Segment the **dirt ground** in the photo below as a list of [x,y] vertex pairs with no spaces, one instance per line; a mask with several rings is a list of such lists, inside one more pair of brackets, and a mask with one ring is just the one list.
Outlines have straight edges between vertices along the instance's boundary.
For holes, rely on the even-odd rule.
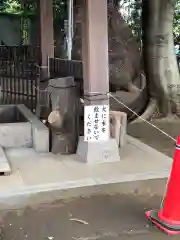
[[[148,196],[128,195],[124,196],[120,195],[116,195],[110,196],[104,195],[102,196],[94,196],[90,198],[86,198],[72,199],[68,201],[62,201],[46,205],[37,206],[33,208],[28,208],[16,211],[1,212],[1,220],[2,232],[0,240],[22,240],[26,239],[31,240],[42,240],[46,239],[53,240],[121,240],[150,240],[154,239],[159,240],[164,240],[169,239],[169,237],[153,226],[149,225],[144,213],[146,210],[159,208],[161,201],[160,197],[152,196]],[[173,156],[175,142],[164,136],[156,130],[146,124],[134,124],[128,127],[128,131],[131,135],[136,137],[160,151],[170,156]],[[154,124],[167,132],[167,133],[176,138],[180,130],[180,122],[170,123],[162,122],[164,123],[154,122]],[[178,235],[172,239],[179,239]]]
[[[57,202],[50,205],[42,205],[38,207],[25,209],[20,211],[12,211],[2,216],[3,230],[3,235],[1,239],[6,240],[42,240],[46,239],[55,240],[120,240],[150,240],[154,239],[159,240],[165,240],[170,238],[167,235],[158,230],[154,227],[148,224],[144,213],[148,209],[159,207],[161,199],[155,196],[151,197],[130,195],[126,196],[119,195],[109,196],[96,196],[86,199],[81,198],[67,202]],[[175,239],[179,239],[179,236],[172,238]]]

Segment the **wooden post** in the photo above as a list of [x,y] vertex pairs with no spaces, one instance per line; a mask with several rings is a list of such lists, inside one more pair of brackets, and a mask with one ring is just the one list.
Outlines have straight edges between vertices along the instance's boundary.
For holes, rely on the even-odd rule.
[[[85,127],[85,136],[87,131],[93,135],[88,138],[80,138],[77,153],[79,160],[86,162],[110,162],[119,160],[119,155],[117,143],[115,139],[110,139],[110,134],[102,131],[109,131],[109,98],[107,93],[109,92],[109,73],[108,50],[108,28],[107,5],[107,0],[82,0],[83,3],[82,8],[82,48],[83,64],[84,84],[85,106],[85,118],[86,116],[86,110],[91,109],[93,114],[93,109],[101,112],[98,113],[99,119],[95,121],[98,122],[98,127],[96,123],[95,125],[93,119],[91,119],[90,128]],[[101,119],[102,114],[102,109],[107,110],[108,108],[108,114],[106,113],[106,121]],[[100,122],[106,124],[106,128],[100,124]],[[89,108],[90,105],[93,108]]]

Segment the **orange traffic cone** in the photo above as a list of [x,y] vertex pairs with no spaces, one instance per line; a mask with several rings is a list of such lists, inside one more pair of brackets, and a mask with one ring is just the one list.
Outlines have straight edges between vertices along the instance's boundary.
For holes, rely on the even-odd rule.
[[170,176],[169,178],[169,182],[168,182],[166,195],[163,202],[161,209],[159,211],[153,210],[146,212],[146,215],[151,222],[164,231],[170,235],[173,235],[180,234],[180,136],[179,136],[176,143],[176,148]]

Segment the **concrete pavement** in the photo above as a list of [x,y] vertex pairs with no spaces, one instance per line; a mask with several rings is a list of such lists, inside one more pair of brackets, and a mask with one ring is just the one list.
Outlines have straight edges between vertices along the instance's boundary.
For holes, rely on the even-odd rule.
[[133,191],[146,192],[151,188],[151,184],[148,180],[159,180],[160,183],[152,184],[153,191],[156,191],[160,195],[164,190],[165,183],[170,171],[172,159],[168,157],[139,141],[129,136],[128,135],[127,143],[120,151],[121,161],[112,163],[105,163],[90,165],[76,161],[75,156],[56,155],[50,154],[38,154],[32,149],[10,149],[6,151],[13,173],[9,176],[0,176],[0,204],[1,208],[10,208],[35,203],[50,202],[54,200],[72,197],[76,196],[96,194],[100,192],[115,192],[128,193]]

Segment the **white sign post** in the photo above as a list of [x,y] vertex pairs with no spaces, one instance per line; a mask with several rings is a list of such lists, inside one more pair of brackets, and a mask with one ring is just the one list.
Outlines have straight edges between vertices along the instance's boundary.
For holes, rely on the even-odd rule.
[[84,141],[92,142],[101,141],[108,141],[109,139],[109,115],[109,105],[96,105],[92,106],[85,106],[84,109]]

